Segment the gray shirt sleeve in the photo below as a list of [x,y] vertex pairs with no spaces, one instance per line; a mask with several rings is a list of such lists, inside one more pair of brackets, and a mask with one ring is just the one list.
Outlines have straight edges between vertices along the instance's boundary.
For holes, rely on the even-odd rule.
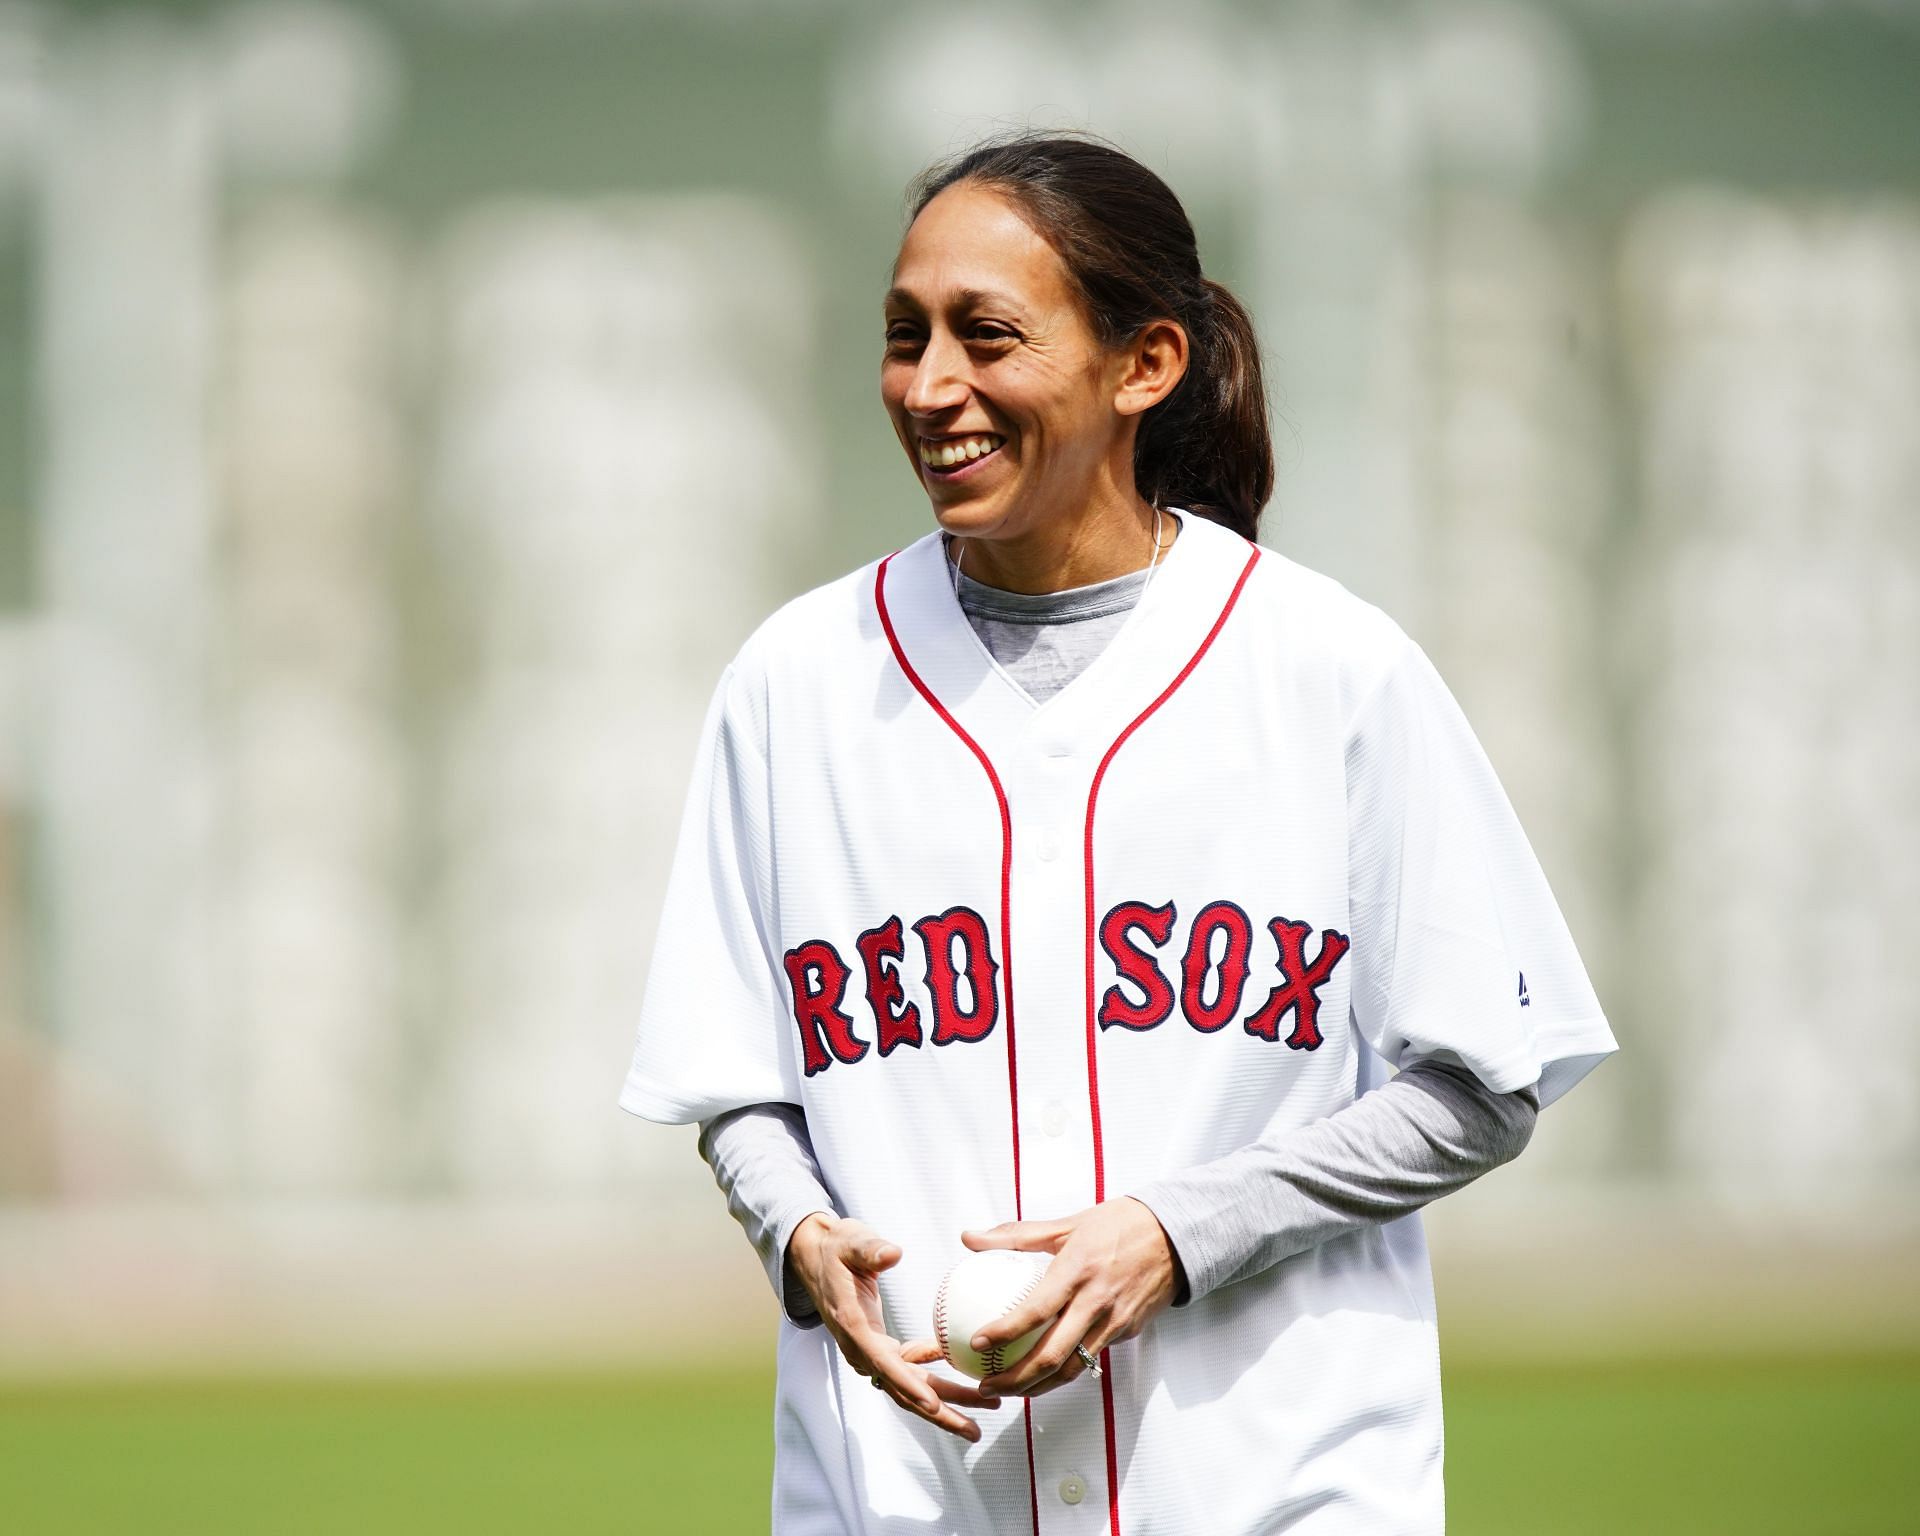
[[1529,1141],[1539,1112],[1537,1085],[1496,1094],[1468,1069],[1428,1057],[1409,1057],[1396,1076],[1324,1119],[1274,1132],[1215,1160],[1128,1192],[1155,1213],[1184,1269],[1182,1304],[1343,1233],[1403,1216],[1516,1157]]
[[800,1107],[783,1102],[752,1105],[700,1123],[699,1149],[727,1200],[729,1211],[742,1226],[755,1249],[789,1320],[801,1327],[817,1326],[821,1321],[810,1296],[785,1263],[787,1247],[795,1229],[812,1213],[839,1214],[824,1182]]
[[[1407,1214],[1517,1156],[1531,1138],[1539,1107],[1536,1087],[1495,1094],[1468,1069],[1428,1057],[1411,1057],[1395,1077],[1325,1119],[1275,1132],[1223,1157],[1128,1192],[1151,1210],[1166,1232],[1183,1275],[1176,1304],[1182,1305],[1333,1237]],[[757,1252],[790,1320],[803,1327],[819,1323],[810,1298],[784,1264],[787,1245],[798,1224],[813,1211],[833,1211],[799,1108],[769,1103],[745,1108],[703,1123],[699,1147]]]

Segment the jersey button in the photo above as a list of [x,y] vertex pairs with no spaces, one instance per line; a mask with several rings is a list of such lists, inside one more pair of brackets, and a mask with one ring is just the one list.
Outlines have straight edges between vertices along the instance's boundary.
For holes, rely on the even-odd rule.
[[1060,1500],[1069,1505],[1078,1505],[1084,1498],[1086,1491],[1086,1485],[1083,1479],[1077,1475],[1070,1474],[1061,1481],[1058,1490]]
[[1037,841],[1037,855],[1043,862],[1053,862],[1059,857],[1061,849],[1058,837],[1050,831],[1041,833]]
[[1047,1104],[1043,1112],[1041,1123],[1042,1129],[1047,1136],[1056,1138],[1064,1134],[1069,1122],[1067,1109],[1062,1102],[1056,1100]]

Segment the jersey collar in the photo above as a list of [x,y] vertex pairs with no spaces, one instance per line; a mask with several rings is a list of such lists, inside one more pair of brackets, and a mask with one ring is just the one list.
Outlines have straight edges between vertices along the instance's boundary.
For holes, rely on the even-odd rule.
[[969,622],[956,597],[938,527],[886,559],[877,575],[873,601],[884,604],[898,663],[911,668],[930,694],[989,755],[1026,749],[1101,751],[1178,679],[1217,627],[1257,551],[1255,546],[1222,525],[1172,507],[1182,530],[1162,557],[1147,590],[1104,649],[1064,689],[1037,705],[999,668]]

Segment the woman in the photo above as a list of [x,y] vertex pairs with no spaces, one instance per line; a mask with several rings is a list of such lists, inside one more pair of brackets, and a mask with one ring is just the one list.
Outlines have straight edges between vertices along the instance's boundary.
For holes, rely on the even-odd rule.
[[[939,526],[904,548],[785,605],[751,637],[720,680],[704,728],[622,1105],[652,1120],[703,1123],[702,1148],[785,1300],[777,1387],[774,1528],[780,1532],[1436,1532],[1444,1528],[1437,1331],[1419,1206],[1518,1154],[1537,1114],[1616,1047],[1546,882],[1472,732],[1421,650],[1379,609],[1252,541],[1273,477],[1254,329],[1233,296],[1201,275],[1192,229],[1171,190],[1133,159],[1090,139],[1029,136],[983,146],[920,178],[886,300],[882,399]],[[983,1344],[1053,1321],[1026,1360],[975,1387],[948,1372],[925,1333],[938,1278],[967,1249],[1000,1246],[1054,1254],[1043,1283]]]

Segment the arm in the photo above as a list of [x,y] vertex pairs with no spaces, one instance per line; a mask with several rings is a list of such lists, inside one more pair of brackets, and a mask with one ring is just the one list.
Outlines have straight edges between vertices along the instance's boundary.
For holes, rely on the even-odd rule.
[[901,1250],[859,1221],[838,1216],[807,1132],[804,1111],[789,1103],[761,1103],[730,1111],[701,1122],[700,1151],[757,1252],[789,1320],[801,1328],[824,1324],[852,1370],[879,1383],[899,1405],[937,1426],[972,1442],[981,1436],[977,1424],[958,1409],[997,1406],[997,1400],[924,1369],[927,1361],[907,1358],[882,1324],[876,1276],[900,1261]]
[[1535,1085],[1497,1094],[1467,1070],[1430,1057],[1411,1058],[1397,1076],[1323,1120],[1268,1135],[1217,1160],[1163,1179],[1133,1193],[1158,1219],[1189,1282],[1189,1301],[1334,1237],[1410,1213],[1518,1156],[1530,1139],[1540,1105]]
[[1031,1396],[1071,1380],[1083,1369],[1073,1347],[1082,1342],[1093,1353],[1137,1334],[1162,1307],[1200,1296],[1336,1236],[1408,1213],[1513,1158],[1529,1141],[1539,1105],[1536,1085],[1495,1094],[1467,1069],[1428,1057],[1411,1059],[1398,1076],[1321,1121],[1272,1133],[1223,1157],[1059,1221],[1011,1223],[962,1238],[971,1248],[1006,1247],[1053,1252],[1057,1260],[1028,1302],[982,1332],[990,1343],[1012,1338],[1058,1314],[1058,1321],[1020,1363],[983,1384],[983,1391]]
[[727,1200],[729,1212],[746,1232],[790,1321],[801,1327],[818,1326],[821,1316],[788,1260],[789,1245],[798,1226],[812,1213],[836,1214],[806,1129],[804,1113],[796,1104],[767,1103],[747,1106],[700,1122],[699,1149]]

